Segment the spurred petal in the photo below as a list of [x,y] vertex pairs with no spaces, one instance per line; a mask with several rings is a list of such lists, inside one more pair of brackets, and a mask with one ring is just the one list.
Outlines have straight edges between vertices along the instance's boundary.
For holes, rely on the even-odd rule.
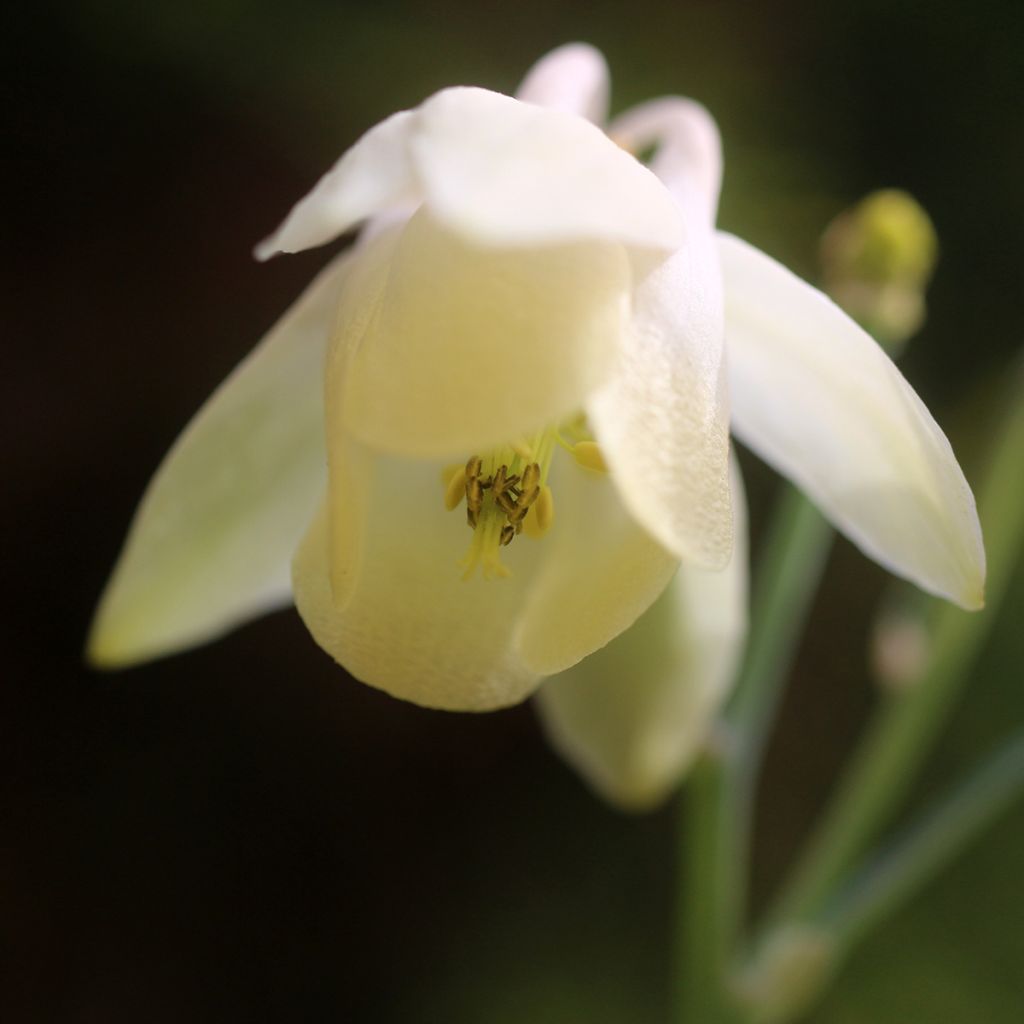
[[703,106],[690,99],[678,97],[666,97],[650,101],[630,109],[615,119],[609,127],[609,136],[629,151],[637,153],[653,145],[657,147],[650,163],[651,169],[670,190],[687,210],[702,210],[707,221],[715,220],[722,175],[721,138],[713,118]]
[[561,46],[548,54],[536,63],[527,74],[516,93],[516,99],[584,117],[597,124],[602,124],[607,116],[610,89],[608,67],[602,54],[592,46],[580,42]]
[[805,491],[840,530],[877,561],[925,589],[971,609],[983,605],[984,551],[973,497],[943,432],[883,350],[830,300],[758,250],[731,236],[721,235],[719,245],[725,278],[734,431],[741,440]]
[[141,503],[119,561],[104,594],[89,638],[88,655],[99,666],[116,666],[150,658],[211,639],[247,619],[290,600],[289,562],[324,486],[322,375],[329,329],[341,281],[349,263],[347,257],[331,264],[202,408],[178,440],[153,479]]
[[256,248],[258,259],[267,259],[279,252],[297,252],[329,242],[367,218],[388,208],[414,201],[418,198],[417,184],[408,151],[408,139],[415,113],[406,111],[393,115],[364,134],[319,181],[311,192],[298,202],[278,229]]
[[661,802],[678,783],[702,745],[734,678],[746,627],[747,589],[746,521],[739,473],[734,474],[735,544],[731,564],[722,572],[707,572],[683,564],[661,597],[629,630],[575,667],[546,681],[538,693],[539,711],[551,743],[600,795],[625,809],[642,810]]
[[327,242],[368,217],[394,207],[425,200],[439,219],[468,239],[489,246],[533,246],[589,241],[608,241],[658,249],[673,249],[683,239],[683,219],[669,192],[650,171],[612,142],[601,130],[579,116],[522,102],[484,89],[461,87],[440,91],[415,110],[397,114],[367,132],[294,208],[281,227],[256,250],[261,259],[280,251],[294,252]]
[[[446,511],[437,464],[372,456],[350,439],[332,452],[331,479],[340,492],[325,502],[300,547],[293,566],[296,606],[317,643],[358,679],[402,699],[439,709],[484,711],[519,702],[536,686],[539,676],[525,667],[512,648],[511,633],[541,552],[540,546],[516,542],[502,552],[513,575],[504,580],[465,579],[458,563],[471,539],[463,510]],[[332,570],[339,585],[332,589]]]
[[411,148],[427,204],[451,228],[485,246],[538,246],[592,240],[671,250],[680,244],[684,236],[682,216],[667,190],[650,171],[610,140],[602,131],[581,117],[519,101],[482,89],[467,87],[443,90],[421,107]]
[[464,458],[479,449],[508,441],[579,410],[585,396],[608,377],[628,312],[630,272],[625,252],[617,245],[592,243],[549,247],[535,251],[482,249],[437,224],[423,208],[403,228],[385,232],[365,246],[341,300],[328,385],[328,401],[340,403],[347,428],[369,445],[399,454]]
[[532,587],[516,639],[524,662],[540,674],[548,675],[568,668],[628,628],[657,598],[674,572],[679,560],[655,541],[625,509],[607,475],[587,472],[573,464],[563,465],[552,484],[556,513],[553,531],[539,542],[546,550],[544,564]]
[[708,568],[721,568],[729,558],[731,539],[728,475],[728,396],[723,354],[723,317],[720,273],[711,228],[699,225],[683,248],[649,271],[636,283],[632,321],[623,338],[618,367],[587,404],[589,418],[626,506],[646,529],[676,555]]

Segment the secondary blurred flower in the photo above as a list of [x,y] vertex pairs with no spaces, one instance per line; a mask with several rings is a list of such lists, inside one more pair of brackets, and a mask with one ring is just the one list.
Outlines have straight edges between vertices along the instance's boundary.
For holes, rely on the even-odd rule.
[[[724,334],[729,333],[734,427],[750,445],[797,481],[856,542],[895,571],[967,605],[980,601],[982,558],[972,498],[941,431],[880,349],[829,301],[751,247],[712,231],[721,169],[717,133],[706,112],[685,100],[655,101],[600,129],[608,90],[604,60],[589,47],[571,46],[544,58],[514,99],[471,87],[446,90],[370,130],[295,208],[259,255],[320,245],[365,221],[356,245],[332,263],[194,420],[153,480],[97,616],[89,651],[97,664],[124,664],[200,642],[292,597],[315,640],[358,678],[400,697],[437,707],[483,710],[520,701],[546,677],[570,669],[637,621],[648,654],[623,674],[614,644],[545,688],[545,717],[558,744],[604,792],[626,802],[651,801],[680,772],[725,689],[743,628],[744,559],[731,557],[739,484],[730,485]],[[650,170],[628,154],[657,144]]]
[[892,352],[898,351],[904,341],[920,327],[925,315],[924,293],[937,259],[938,244],[934,228],[928,215],[912,196],[900,190],[888,189],[872,193],[834,219],[822,237],[821,250],[825,289],[838,303]]

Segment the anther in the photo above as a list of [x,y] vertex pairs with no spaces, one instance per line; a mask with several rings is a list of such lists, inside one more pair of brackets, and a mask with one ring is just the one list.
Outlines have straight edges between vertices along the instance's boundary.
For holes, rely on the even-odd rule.
[[518,475],[508,475],[508,469],[507,465],[501,465],[495,472],[492,485],[492,490],[495,502],[506,514],[510,514],[515,509],[519,494],[516,485],[519,481]]
[[517,501],[513,493],[508,491],[495,492],[495,499],[497,504],[508,516],[512,516],[517,508]]
[[531,462],[523,471],[521,481],[521,488],[524,493],[529,491],[539,482],[540,476],[540,468],[539,464],[535,462]]
[[[506,577],[511,571],[501,562],[500,548],[507,546],[522,532],[538,538],[550,527],[553,517],[551,492],[541,481],[548,471],[554,442],[572,450],[572,446],[558,438],[557,431],[553,428],[537,441],[537,449],[528,439],[521,439],[496,452],[488,454],[486,460],[479,455],[471,455],[463,466],[449,466],[444,477],[446,507],[454,510],[465,496],[467,523],[474,532],[473,540],[462,563],[465,579],[470,579],[479,565],[485,578]],[[522,467],[518,473],[510,471],[512,466]],[[490,475],[485,476],[485,464]]]
[[547,531],[553,523],[554,517],[554,510],[553,495],[551,489],[546,485],[541,488],[537,501],[533,507],[536,514],[538,527],[542,533]]
[[529,511],[531,503],[527,504],[519,504],[516,508],[508,517],[509,522],[515,525],[519,525],[525,518]]
[[520,484],[520,491],[516,500],[514,509],[508,511],[509,520],[514,523],[520,522],[525,516],[529,508],[536,500],[540,492],[540,468],[538,463],[531,463],[524,470]]
[[521,524],[529,537],[537,539],[543,536],[550,528],[554,519],[554,509],[552,492],[548,485],[542,486],[536,499],[530,506]]
[[598,472],[606,473],[608,468],[599,445],[593,441],[580,441],[571,447],[572,456],[578,464],[585,468]]
[[447,481],[444,499],[445,506],[448,511],[454,510],[461,502],[466,495],[466,475],[464,467],[458,466]]
[[518,484],[520,479],[518,475],[508,473],[508,466],[503,464],[497,470],[494,475],[493,482],[494,491],[496,495]]
[[465,482],[465,493],[467,505],[467,522],[469,526],[475,529],[478,523],[483,503],[483,495],[482,484],[478,477],[471,477],[467,475]]

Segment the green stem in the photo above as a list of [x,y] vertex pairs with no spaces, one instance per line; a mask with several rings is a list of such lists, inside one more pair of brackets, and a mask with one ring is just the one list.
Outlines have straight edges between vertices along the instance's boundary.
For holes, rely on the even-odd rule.
[[872,722],[780,900],[771,920],[796,922],[818,917],[829,897],[906,796],[964,684],[968,668],[986,638],[1017,559],[1024,533],[1024,474],[1020,471],[1024,448],[1024,401],[1017,401],[999,440],[980,499],[989,565],[987,611],[971,615],[945,603],[938,607],[932,635],[932,653],[920,678],[909,688],[889,695]]
[[779,499],[757,568],[751,611],[752,627],[743,664],[727,714],[730,734],[742,740],[738,756],[749,770],[761,759],[765,743],[773,725],[787,674],[810,604],[819,584],[833,536],[833,530],[812,504],[795,488],[787,484]]
[[679,930],[681,971],[676,971],[676,1003],[678,1024],[722,1024],[730,1019],[726,991],[726,973],[730,955],[729,936],[722,911],[729,901],[729,894],[723,887],[728,881],[719,861],[724,807],[721,789],[724,776],[721,763],[715,753],[708,753],[694,767],[680,805],[684,838],[680,845],[680,876],[684,881],[678,892],[677,920],[681,923]]
[[857,873],[832,900],[820,921],[837,940],[842,951],[857,944],[867,932],[901,905],[948,864],[1024,792],[1024,732],[1003,745],[927,815]]
[[687,882],[681,891],[678,909],[684,969],[677,993],[678,1021],[693,1024],[714,1024],[739,1018],[727,989],[731,957],[735,952],[745,913],[749,848],[754,790],[766,740],[774,722],[788,668],[825,563],[833,532],[813,506],[796,489],[784,484],[757,568],[751,613],[751,632],[733,700],[725,717],[719,747],[706,755],[691,774],[681,809],[686,825],[683,871]]
[[835,535],[830,525],[799,491],[787,484],[778,502],[758,565],[751,605],[751,631],[742,669],[725,720],[730,755],[726,765],[721,797],[725,805],[718,854],[721,870],[727,877],[721,884],[727,895],[723,913],[730,946],[735,950],[747,913],[756,790],[768,739],[774,727],[791,665]]

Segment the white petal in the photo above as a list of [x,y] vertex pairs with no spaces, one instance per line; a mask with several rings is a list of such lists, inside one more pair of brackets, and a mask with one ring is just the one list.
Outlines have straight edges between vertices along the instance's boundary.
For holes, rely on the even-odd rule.
[[733,683],[746,629],[748,568],[747,564],[745,508],[737,471],[733,496],[737,527],[733,559],[723,572],[707,572],[684,564],[659,599],[628,631],[573,668],[546,681],[538,693],[540,716],[552,745],[607,800],[626,809],[643,810],[663,801],[678,783],[707,738],[714,717]]
[[423,457],[465,457],[480,449],[508,441],[579,410],[585,396],[608,377],[628,312],[630,271],[624,251],[617,245],[591,243],[550,247],[535,251],[481,249],[444,230],[422,208],[402,230],[392,229],[367,244],[342,297],[330,373],[332,393],[344,408],[344,422],[362,441],[382,450]]
[[467,87],[443,90],[421,106],[411,149],[426,201],[437,216],[453,229],[484,246],[538,246],[590,240],[614,241],[629,245],[672,250],[680,244],[684,236],[682,215],[667,189],[648,170],[584,118],[522,102],[485,90]]
[[[337,456],[332,459],[332,482],[340,490],[321,509],[296,555],[293,572],[296,606],[317,643],[358,679],[400,698],[426,706],[454,710],[489,710],[522,701],[537,685],[538,675],[526,669],[512,649],[511,633],[541,552],[539,546],[516,541],[502,552],[514,575],[503,580],[464,579],[459,563],[472,538],[463,509],[445,510],[438,464],[369,456],[351,441],[345,447],[353,463],[340,475]],[[331,560],[342,585],[332,593]]]
[[714,119],[704,107],[692,100],[679,97],[666,97],[647,102],[627,111],[614,120],[609,127],[609,136],[629,151],[638,153],[653,145],[657,148],[650,162],[651,169],[672,192],[687,210],[702,210],[707,221],[714,222],[722,178],[722,157],[720,136]]
[[293,252],[325,243],[374,214],[425,199],[448,226],[482,245],[525,246],[596,240],[663,249],[674,249],[683,238],[683,219],[669,192],[649,171],[584,118],[476,88],[462,87],[438,92],[416,110],[398,113],[367,132],[294,208],[280,228],[256,249],[262,259],[281,251]]
[[154,477],[140,505],[123,552],[103,596],[91,632],[87,653],[95,664],[112,667],[154,657],[211,639],[245,620],[290,601],[289,562],[315,507],[325,481],[324,462],[322,381],[327,339],[341,279],[348,267],[348,257],[333,262],[208,401],[184,431]]
[[580,42],[561,46],[545,56],[531,68],[515,94],[519,100],[581,116],[597,124],[602,124],[607,116],[610,88],[608,67],[602,54],[592,46]]
[[708,568],[721,568],[729,558],[732,534],[728,478],[728,409],[727,382],[723,356],[723,315],[720,273],[711,231],[702,227],[694,230],[685,246],[645,275],[635,286],[633,320],[624,336],[619,363],[606,385],[587,402],[588,416],[626,506],[646,529],[674,554]]
[[279,252],[297,252],[329,242],[367,218],[388,208],[414,201],[418,196],[416,181],[408,154],[408,140],[415,112],[404,111],[390,117],[365,133],[318,182],[311,192],[298,202],[278,229],[256,248],[258,259],[267,259]]
[[657,598],[675,571],[678,561],[631,518],[606,475],[590,473],[564,460],[552,482],[556,520],[550,533],[535,544],[546,548],[544,564],[532,588],[517,635],[519,651],[526,664],[540,674],[548,675],[568,668],[628,628]]
[[837,527],[871,557],[930,592],[950,599],[968,609],[983,605],[984,552],[973,496],[943,432],[883,350],[830,300],[758,250],[733,237],[721,235],[719,245],[725,274],[734,431],[745,444],[803,489]]

